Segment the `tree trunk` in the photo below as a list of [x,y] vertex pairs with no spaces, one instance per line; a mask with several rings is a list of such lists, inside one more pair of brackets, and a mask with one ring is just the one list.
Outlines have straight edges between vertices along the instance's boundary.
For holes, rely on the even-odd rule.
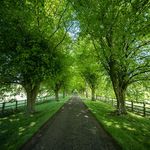
[[56,89],[55,90],[55,100],[58,101],[59,101],[59,92],[58,91],[60,90]]
[[125,105],[125,95],[126,89],[127,85],[126,87],[125,84],[122,80],[118,80],[118,77],[114,75],[111,75],[111,79],[113,87],[117,101],[117,113],[118,115],[127,114],[126,108]]
[[55,91],[55,100],[58,101],[59,101],[59,91],[61,87],[61,84],[59,82],[55,84],[54,93]]
[[87,99],[88,97],[88,85],[86,81],[85,83],[85,93]]
[[114,89],[117,101],[117,113],[118,115],[127,114],[126,108],[125,105],[125,95],[126,89],[123,88],[116,85],[118,87],[114,87],[116,88]]
[[91,97],[92,95],[91,100],[93,100],[94,102],[95,98],[95,88],[93,86],[91,89]]
[[63,91],[63,98],[65,98],[66,94],[65,88]]
[[121,88],[117,89],[119,90],[118,93],[118,98],[119,106],[118,113],[121,114],[127,114],[126,108],[125,105],[125,89]]
[[34,85],[34,86],[30,84],[26,85],[25,84],[25,88],[27,96],[27,113],[34,113],[35,111],[35,103],[37,96],[39,90],[40,84]]
[[88,93],[86,89],[86,98],[88,98]]

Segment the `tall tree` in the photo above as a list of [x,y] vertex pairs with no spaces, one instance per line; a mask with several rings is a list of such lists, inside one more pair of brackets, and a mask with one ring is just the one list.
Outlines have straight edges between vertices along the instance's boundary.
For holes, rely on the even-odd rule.
[[1,0],[0,12],[1,16],[0,25],[1,26],[0,31],[1,40],[0,45],[1,48],[0,53],[1,54],[0,61],[0,83],[3,84],[13,84],[11,83],[21,84],[24,88],[27,94],[27,108],[29,113],[35,112],[34,106],[37,95],[39,90],[40,84],[45,78],[45,77],[50,75],[52,71],[55,60],[55,57],[57,53],[56,50],[62,43],[66,37],[69,26],[67,26],[67,22],[65,13],[69,6],[64,2],[60,4],[58,0],[54,2],[49,0],[35,1],[30,0],[28,1],[21,1]]
[[[96,58],[94,54],[94,47],[90,40],[89,40],[86,38],[83,39],[78,41],[77,44],[76,49],[75,47],[76,51],[75,52],[77,60],[76,60],[79,72],[80,72],[81,76],[89,86],[91,90],[91,99],[94,100],[95,100],[95,91],[98,85],[98,81],[100,76],[99,71],[99,66],[97,62],[96,63]],[[93,50],[93,54],[92,52]]]
[[58,53],[55,57],[55,61],[53,65],[53,68],[51,74],[49,78],[50,78],[49,82],[47,86],[52,88],[54,91],[55,95],[55,99],[58,100],[59,100],[59,92],[61,88],[65,88],[66,85],[70,77],[69,76],[70,74],[69,69],[71,64],[71,60],[69,55],[66,53],[61,52],[63,51],[58,51]]
[[150,14],[149,10],[150,4],[149,0],[139,0],[135,1],[123,0],[100,0],[102,1],[96,0],[91,1],[89,0],[74,1],[72,0],[72,5],[76,11],[77,19],[81,20],[80,21],[80,27],[83,32],[90,35],[100,60],[104,67],[112,83],[113,88],[117,99],[117,114],[126,114],[125,102],[125,98],[127,87],[131,84],[135,82],[141,82],[144,80],[150,81],[150,53],[149,48],[150,40],[149,42],[150,30],[149,26]]

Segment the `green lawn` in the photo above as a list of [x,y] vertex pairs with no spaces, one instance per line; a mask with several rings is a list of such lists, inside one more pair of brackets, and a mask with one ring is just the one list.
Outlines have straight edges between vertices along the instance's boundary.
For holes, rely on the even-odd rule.
[[14,114],[8,117],[0,118],[0,149],[3,150],[15,150],[19,149],[22,144],[26,142],[29,138],[31,138],[34,133],[52,116],[57,112],[60,108],[68,99],[67,97],[66,99],[62,99],[58,102],[53,100],[42,104],[36,105],[36,110],[39,112],[35,114],[28,116],[24,113],[23,112],[16,114]]
[[149,150],[150,148],[150,118],[146,118],[130,113],[128,115],[124,116],[114,116],[110,115],[110,111],[113,111],[114,109],[113,107],[109,105],[99,101],[95,101],[95,102],[88,100],[84,100],[85,104],[86,104],[97,119],[103,126],[116,140],[122,146],[124,150]]

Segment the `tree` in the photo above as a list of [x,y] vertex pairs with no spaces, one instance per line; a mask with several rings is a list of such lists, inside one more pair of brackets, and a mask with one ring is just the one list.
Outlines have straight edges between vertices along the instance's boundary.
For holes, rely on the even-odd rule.
[[85,85],[85,81],[84,81],[82,77],[81,79],[81,76],[78,71],[77,71],[75,66],[72,67],[72,73],[71,71],[72,78],[70,79],[69,86],[70,87],[69,90],[70,88],[69,93],[73,94],[74,90],[75,91],[79,94],[84,95],[84,93],[86,89]]
[[52,88],[54,91],[55,95],[55,99],[58,100],[59,100],[59,92],[61,88],[65,88],[70,77],[69,68],[71,64],[71,61],[69,55],[66,53],[61,52],[63,51],[58,51],[58,53],[55,57],[55,61],[53,65],[53,68],[51,74],[49,78],[49,82],[47,86]]
[[69,26],[66,25],[67,21],[65,13],[69,5],[64,2],[60,6],[59,1],[52,2],[48,0],[44,1],[16,1],[7,0],[1,2],[0,12],[1,16],[0,24],[1,26],[0,32],[1,40],[0,45],[1,49],[0,54],[1,54],[0,61],[1,62],[0,69],[0,83],[3,84],[13,84],[11,83],[19,84],[23,86],[27,94],[27,107],[29,114],[35,111],[34,107],[36,98],[39,90],[40,84],[47,76],[51,75],[52,70],[55,62],[56,50],[62,43],[66,37]]
[[77,17],[80,21],[80,27],[84,34],[88,34],[90,35],[100,60],[108,75],[112,83],[113,89],[117,99],[117,114],[126,114],[125,101],[126,92],[129,85],[135,82],[141,82],[144,80],[150,81],[150,62],[149,43],[150,45],[149,36],[149,18],[150,20],[149,9],[150,3],[148,0],[128,1],[123,0],[116,1],[106,0],[97,1],[99,0],[91,1],[87,1],[83,0],[81,1],[73,1],[72,5],[76,11]]
[[92,52],[90,52],[94,50],[94,48],[91,42],[86,39],[86,38],[82,40],[79,40],[79,42],[77,42],[77,47],[74,49],[78,49],[74,52],[76,52],[76,56],[77,60],[76,60],[79,71],[81,75],[85,81],[89,86],[91,90],[91,99],[94,100],[95,100],[95,91],[97,87],[99,78],[100,77],[99,72],[99,68],[98,63],[94,60],[96,60],[96,58]]

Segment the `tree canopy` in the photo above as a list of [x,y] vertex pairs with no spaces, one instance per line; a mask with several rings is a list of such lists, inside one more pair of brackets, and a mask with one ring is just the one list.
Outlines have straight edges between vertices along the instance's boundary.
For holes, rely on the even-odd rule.
[[54,0],[56,1],[50,0],[25,0],[21,1],[13,0],[1,0],[0,11],[0,77],[1,91],[13,84],[19,84],[25,89],[27,96],[27,104],[28,112],[34,112],[34,105],[41,85],[53,89],[57,100],[58,98],[58,90],[71,91],[76,89],[85,93],[88,85],[92,91],[92,99],[95,100],[95,93],[96,89],[100,89],[105,87],[104,85],[100,85],[111,81],[110,91],[115,94],[117,101],[117,114],[126,114],[125,101],[126,97],[130,96],[135,91],[139,89],[144,89],[149,90],[148,86],[150,79],[150,20],[150,2],[147,0],[100,0],[82,0],[78,1],[74,0]]
[[77,19],[81,21],[80,27],[84,34],[90,35],[92,41],[95,47],[97,54],[111,81],[117,100],[117,106],[119,114],[126,113],[125,106],[125,98],[127,87],[131,84],[135,82],[140,82],[144,80],[149,80],[150,74],[150,58],[149,43],[150,45],[149,36],[150,34],[148,26],[149,26],[149,10],[150,2],[146,0],[130,1],[125,1],[119,0],[113,1],[109,0],[105,1],[104,0],[100,1],[87,1],[84,0],[80,1],[72,1],[72,7],[76,10],[77,14]]

